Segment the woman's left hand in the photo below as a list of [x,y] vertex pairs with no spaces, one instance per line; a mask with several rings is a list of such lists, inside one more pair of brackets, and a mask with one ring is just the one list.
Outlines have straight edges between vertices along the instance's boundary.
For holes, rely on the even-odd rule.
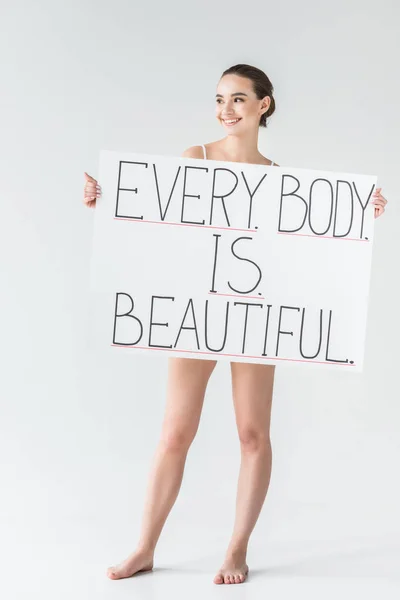
[[381,192],[382,188],[376,188],[376,189],[373,195],[374,199],[373,204],[375,204],[375,218],[376,218],[382,215],[385,210],[385,207],[388,201],[382,196]]

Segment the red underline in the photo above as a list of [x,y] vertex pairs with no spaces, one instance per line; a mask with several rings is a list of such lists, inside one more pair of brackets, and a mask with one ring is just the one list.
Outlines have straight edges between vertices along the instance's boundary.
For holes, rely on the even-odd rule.
[[111,346],[121,348],[137,349],[141,349],[153,351],[165,351],[185,353],[198,354],[216,356],[222,356],[246,358],[251,358],[268,360],[268,359],[285,361],[294,362],[303,362],[310,363],[334,365],[338,365],[354,367],[356,364],[344,363],[336,363],[328,361],[321,361],[298,359],[292,359],[276,357],[268,357],[247,355],[239,354],[217,353],[208,352],[204,351],[182,350],[173,349],[169,348],[160,348],[144,347],[135,345],[131,345],[111,344]]
[[262,296],[252,296],[248,295],[232,294],[226,294],[214,292],[210,292],[208,293],[215,296],[219,296],[236,297],[243,298],[260,299],[264,300],[265,298]]
[[155,221],[139,219],[135,219],[128,217],[114,217],[115,220],[124,220],[139,223],[145,223],[166,225],[170,225],[186,227],[206,228],[222,230],[226,230],[250,232],[258,232],[258,229],[248,229],[228,227],[223,227],[207,225],[195,224],[191,224],[161,221]]
[[[142,223],[188,227],[202,228],[224,230],[251,232],[255,233],[259,231],[258,229],[237,228],[207,225],[198,224],[182,223],[137,219],[129,217],[114,217],[115,220],[124,220],[138,223]],[[364,239],[333,236],[318,235],[316,234],[299,234],[287,232],[276,232],[281,235],[292,235],[302,237],[306,237],[330,239],[351,241],[368,242],[371,240]]]
[[369,242],[369,240],[367,239],[351,238],[332,236],[317,235],[305,234],[299,234],[287,232],[277,232],[278,234],[283,235],[290,235],[304,237],[320,238],[331,239],[339,240],[354,241],[365,242]]

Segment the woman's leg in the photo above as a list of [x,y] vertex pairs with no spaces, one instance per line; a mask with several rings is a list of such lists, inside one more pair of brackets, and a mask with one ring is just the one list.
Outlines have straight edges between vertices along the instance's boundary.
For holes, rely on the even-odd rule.
[[237,425],[241,448],[241,462],[237,493],[235,522],[232,537],[228,547],[224,563],[214,580],[215,583],[241,583],[246,577],[248,570],[246,562],[247,548],[250,536],[258,518],[268,489],[271,473],[272,453],[270,439],[270,419],[275,369],[275,365],[267,365],[247,363],[231,363],[233,398]]
[[110,578],[117,579],[130,576],[139,571],[152,570],[154,551],[163,526],[176,499],[181,485],[187,453],[197,431],[207,384],[217,361],[181,358],[170,358],[169,362],[166,406],[161,435],[150,474],[139,542],[136,551],[118,566],[109,568],[107,573]]

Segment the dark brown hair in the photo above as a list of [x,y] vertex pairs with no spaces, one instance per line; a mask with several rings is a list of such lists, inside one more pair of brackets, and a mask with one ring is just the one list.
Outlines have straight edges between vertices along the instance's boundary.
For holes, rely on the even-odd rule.
[[266,96],[271,97],[271,102],[267,111],[261,115],[259,126],[262,127],[267,127],[267,117],[269,117],[275,112],[275,100],[273,96],[274,89],[270,80],[263,71],[255,67],[245,64],[237,64],[224,71],[221,77],[229,74],[233,74],[250,79],[253,84],[253,89],[256,95],[260,100]]

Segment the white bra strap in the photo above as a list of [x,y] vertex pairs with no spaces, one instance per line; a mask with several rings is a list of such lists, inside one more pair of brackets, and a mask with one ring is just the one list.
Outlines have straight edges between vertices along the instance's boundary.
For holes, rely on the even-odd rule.
[[274,165],[274,161],[273,160],[270,166],[273,166]]

